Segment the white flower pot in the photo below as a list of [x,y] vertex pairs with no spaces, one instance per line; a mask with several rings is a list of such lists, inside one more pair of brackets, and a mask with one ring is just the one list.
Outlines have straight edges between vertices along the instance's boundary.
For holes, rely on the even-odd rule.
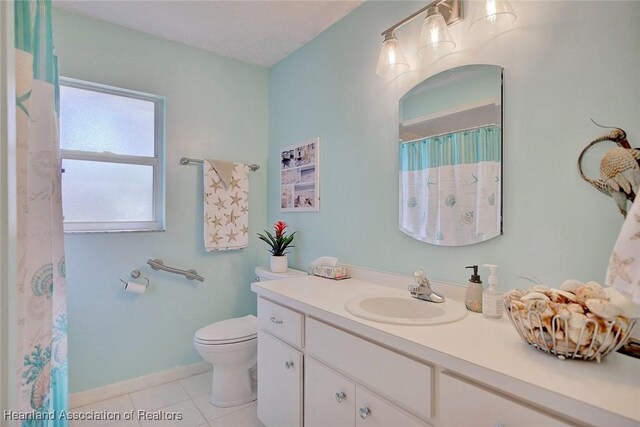
[[287,254],[281,256],[277,256],[271,255],[270,260],[270,270],[275,273],[284,273],[288,268]]

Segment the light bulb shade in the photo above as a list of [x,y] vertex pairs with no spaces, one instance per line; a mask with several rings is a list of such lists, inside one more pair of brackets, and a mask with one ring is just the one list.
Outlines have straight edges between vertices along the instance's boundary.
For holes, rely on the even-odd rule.
[[502,31],[513,23],[517,17],[513,9],[507,0],[484,0],[481,4],[477,6],[470,20],[469,31],[476,34],[494,34]]
[[423,57],[430,57],[434,59],[441,57],[453,51],[456,45],[454,40],[443,17],[439,12],[426,17],[423,24],[419,41],[418,56]]
[[392,33],[386,37],[383,43],[376,68],[376,73],[380,76],[384,77],[391,76],[396,76],[409,70],[409,65],[402,51],[398,41]]

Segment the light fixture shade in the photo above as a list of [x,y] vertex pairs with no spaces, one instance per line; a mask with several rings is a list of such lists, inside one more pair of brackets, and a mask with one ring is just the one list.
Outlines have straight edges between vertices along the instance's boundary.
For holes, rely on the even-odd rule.
[[479,5],[478,5],[470,20],[469,31],[473,33],[479,34],[483,33],[488,34],[493,34],[502,31],[513,23],[517,17],[513,9],[507,0],[485,0]]
[[402,51],[398,40],[393,32],[386,35],[382,46],[377,65],[376,72],[379,76],[385,77],[390,76],[396,76],[409,70],[409,65]]
[[435,9],[436,12],[429,10],[423,24],[419,41],[418,56],[423,57],[430,57],[434,59],[441,57],[453,51],[456,45],[454,40],[442,15]]

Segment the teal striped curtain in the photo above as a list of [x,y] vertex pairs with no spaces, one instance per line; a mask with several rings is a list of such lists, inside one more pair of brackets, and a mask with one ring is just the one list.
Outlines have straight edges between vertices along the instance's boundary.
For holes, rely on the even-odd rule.
[[400,144],[400,171],[414,171],[443,166],[463,164],[471,164],[486,161],[501,161],[501,130],[500,126],[491,125],[469,130],[446,134]]
[[17,234],[18,279],[16,297],[18,360],[21,364],[17,379],[19,411],[27,417],[20,423],[24,427],[67,427],[68,395],[67,319],[65,271],[61,193],[61,164],[59,151],[58,107],[59,103],[58,67],[54,51],[50,0],[18,0],[14,2],[15,22],[15,62],[16,76],[17,201],[18,205]]

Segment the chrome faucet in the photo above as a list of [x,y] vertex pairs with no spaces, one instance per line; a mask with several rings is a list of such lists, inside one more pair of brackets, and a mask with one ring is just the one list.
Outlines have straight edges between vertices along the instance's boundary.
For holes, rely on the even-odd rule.
[[442,303],[446,300],[444,296],[434,291],[433,290],[429,281],[422,270],[419,270],[414,273],[414,280],[417,285],[409,285],[408,289],[411,295],[415,298],[425,301],[436,303]]

